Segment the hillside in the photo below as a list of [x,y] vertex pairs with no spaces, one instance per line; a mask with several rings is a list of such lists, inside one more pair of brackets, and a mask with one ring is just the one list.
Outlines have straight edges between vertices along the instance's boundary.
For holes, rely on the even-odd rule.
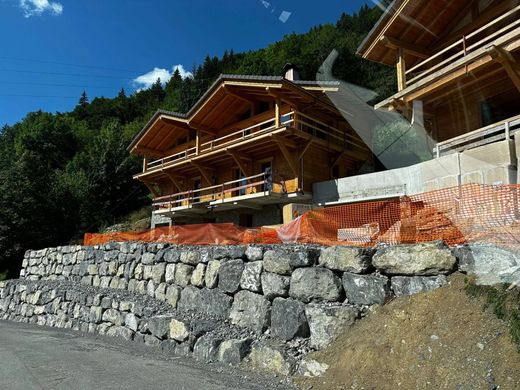
[[486,301],[479,296],[468,294],[464,275],[454,274],[447,285],[431,292],[399,298],[382,307],[373,310],[368,316],[348,330],[328,349],[314,354],[313,358],[330,366],[323,377],[311,379],[299,377],[298,382],[304,388],[310,388],[314,390],[367,389],[516,389],[520,388],[520,355],[511,337],[511,331],[506,321],[498,319],[490,309],[483,310]]
[[4,126],[0,132],[0,271],[8,270],[11,276],[17,276],[24,250],[63,244],[73,239],[80,239],[85,231],[96,231],[101,228],[119,222],[123,216],[149,203],[148,192],[145,187],[133,181],[131,176],[141,168],[139,159],[129,156],[126,147],[132,138],[142,127],[154,111],[160,108],[185,113],[221,73],[265,75],[279,75],[284,64],[288,62],[296,64],[301,70],[302,78],[313,80],[321,64],[334,48],[340,53],[332,72],[338,79],[355,83],[374,90],[383,98],[393,92],[395,77],[391,69],[355,57],[355,49],[381,14],[380,8],[363,6],[355,15],[342,15],[336,24],[317,26],[302,35],[292,34],[261,50],[242,53],[226,52],[221,58],[207,57],[203,64],[193,70],[194,78],[182,79],[178,71],[166,85],[157,82],[151,88],[128,95],[122,89],[117,97],[111,99],[101,97],[89,101],[87,92],[82,96],[73,112],[52,114],[43,112],[30,113],[20,122],[12,126]]

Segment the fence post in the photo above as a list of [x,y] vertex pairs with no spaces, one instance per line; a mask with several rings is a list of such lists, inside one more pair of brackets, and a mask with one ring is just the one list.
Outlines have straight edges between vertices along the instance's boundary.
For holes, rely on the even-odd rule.
[[510,124],[507,120],[505,123],[505,136],[507,141],[510,140]]

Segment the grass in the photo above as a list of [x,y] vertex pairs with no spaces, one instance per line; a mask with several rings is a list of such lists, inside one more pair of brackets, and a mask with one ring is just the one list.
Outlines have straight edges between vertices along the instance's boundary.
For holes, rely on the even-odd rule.
[[520,354],[520,288],[516,286],[512,288],[507,284],[495,286],[482,286],[478,285],[473,281],[466,279],[466,285],[465,290],[468,295],[472,297],[482,297],[485,302],[482,310],[491,310],[498,318],[507,322],[509,326],[510,333],[513,341],[517,346]]

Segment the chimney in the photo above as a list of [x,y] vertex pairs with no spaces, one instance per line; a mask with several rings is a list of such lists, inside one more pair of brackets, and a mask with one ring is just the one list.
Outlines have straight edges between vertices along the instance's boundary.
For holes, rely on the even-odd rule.
[[298,69],[296,66],[290,63],[287,63],[283,68],[284,76],[286,79],[291,81],[300,80],[300,77]]

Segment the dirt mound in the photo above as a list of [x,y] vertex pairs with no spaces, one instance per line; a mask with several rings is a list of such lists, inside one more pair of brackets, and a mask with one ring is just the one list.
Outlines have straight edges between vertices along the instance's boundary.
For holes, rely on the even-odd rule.
[[341,337],[328,349],[310,356],[331,366],[321,378],[297,378],[296,382],[303,388],[316,390],[363,389],[520,389],[520,355],[511,339],[507,324],[488,311],[483,311],[483,299],[469,297],[464,290],[465,284],[464,275],[456,274],[451,277],[448,285],[432,292],[397,299],[382,307],[378,307]]

